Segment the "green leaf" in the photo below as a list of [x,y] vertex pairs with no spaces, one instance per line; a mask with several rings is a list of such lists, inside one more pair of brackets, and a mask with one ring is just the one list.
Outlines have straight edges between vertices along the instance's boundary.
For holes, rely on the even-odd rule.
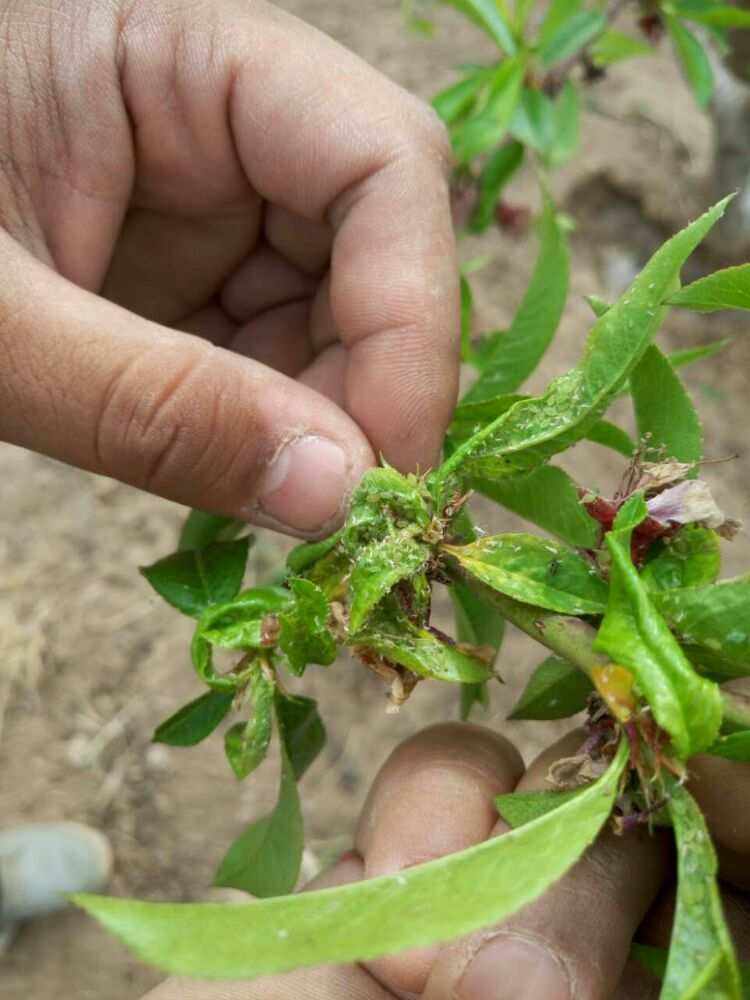
[[399,581],[410,578],[422,570],[430,557],[429,546],[415,540],[406,530],[364,547],[357,558],[350,581],[349,631],[354,634],[361,629],[370,613],[382,599]]
[[245,522],[229,517],[211,514],[196,510],[191,510],[182,528],[178,547],[180,551],[204,548],[214,542],[232,540],[248,526]]
[[462,118],[472,110],[482,88],[488,80],[490,72],[485,68],[473,71],[436,95],[432,100],[432,104],[436,112],[447,125],[451,125]]
[[557,536],[573,546],[590,549],[596,547],[599,533],[598,525],[588,514],[580,501],[577,488],[566,472],[554,466],[546,465],[527,475],[504,479],[493,482],[480,479],[469,480],[469,486],[515,513]]
[[750,310],[750,263],[720,270],[681,288],[667,299],[670,305],[705,313],[730,309]]
[[706,345],[673,352],[667,356],[674,369],[681,368],[697,361],[707,359],[720,352],[732,342],[732,338],[725,338]]
[[488,97],[482,108],[469,118],[453,132],[453,145],[458,160],[464,164],[498,145],[504,136],[519,99],[526,70],[526,61],[524,57],[516,57],[502,62],[494,74],[489,89]]
[[745,730],[726,736],[720,736],[714,744],[708,748],[707,753],[733,761],[750,763],[750,730]]
[[[242,890],[262,899],[286,894],[293,890],[298,880],[304,843],[304,832],[298,791],[291,763],[282,742],[280,791],[275,808],[269,815],[252,824],[231,846],[220,865],[215,878],[215,885]],[[205,949],[207,927],[201,933],[196,926],[191,935],[190,949],[197,953]],[[212,942],[218,953],[226,949],[227,943]],[[210,960],[207,954],[204,959]]]
[[540,27],[537,42],[540,46],[547,44],[557,33],[563,24],[571,17],[579,12],[583,6],[583,0],[551,0]]
[[515,391],[536,368],[554,336],[562,314],[567,296],[569,277],[569,253],[566,236],[559,223],[553,203],[546,199],[539,226],[540,251],[530,283],[509,330],[500,338],[493,353],[485,357],[481,376],[461,400],[464,407]]
[[664,457],[688,463],[698,463],[702,457],[702,426],[689,396],[670,363],[655,345],[650,345],[631,375],[630,381],[639,438],[647,438],[649,449],[661,450]]
[[411,527],[415,536],[430,524],[432,515],[428,504],[429,496],[423,482],[415,476],[404,476],[389,467],[370,469],[362,478],[352,497],[349,515],[342,536],[342,546],[348,555],[356,560],[362,547],[370,542],[383,538],[391,533],[396,522],[401,522]]
[[693,0],[685,0],[676,4],[676,12],[681,17],[716,28],[750,28],[750,11],[741,7]]
[[688,648],[689,655],[698,654],[698,658],[710,671],[727,678],[750,675],[750,577],[741,577],[712,585],[670,590],[652,595],[660,612]]
[[555,379],[541,396],[519,402],[457,449],[431,478],[431,488],[440,501],[444,491],[455,489],[457,480],[469,478],[496,479],[532,470],[585,436],[630,375],[660,324],[664,311],[660,304],[673,285],[685,260],[722,214],[727,203],[725,199],[661,247],[619,301],[597,321],[589,337],[583,359],[573,370]]
[[460,278],[461,331],[461,360],[466,363],[473,361],[473,349],[472,345],[473,327],[474,305],[473,294],[471,286],[465,275],[461,273]]
[[607,603],[607,587],[592,564],[573,550],[559,543],[532,535],[519,533],[486,537],[466,546],[443,545],[442,550],[452,556],[467,573],[499,592],[521,602],[566,614],[602,614]]
[[578,713],[585,708],[589,696],[594,689],[590,681],[582,671],[565,660],[551,655],[536,668],[519,700],[508,717],[514,720],[547,720],[567,718]]
[[555,137],[555,107],[551,99],[538,89],[531,87],[524,87],[521,93],[520,99],[509,125],[509,131],[518,141],[545,155],[549,152]]
[[710,62],[702,44],[679,18],[672,16],[666,16],[666,23],[681,67],[699,105],[705,108],[710,101],[714,87],[714,77]]
[[594,314],[596,318],[600,318],[606,314],[611,307],[611,304],[598,296],[592,294],[585,296],[585,299]]
[[717,685],[697,675],[653,603],[631,559],[630,547],[633,527],[648,514],[641,495],[637,495],[622,507],[613,529],[604,537],[611,556],[609,604],[595,642],[595,648],[604,652],[615,662],[632,671],[641,692],[645,697],[658,724],[669,733],[677,753],[684,758],[703,750],[715,740],[721,722],[722,710],[721,694]]
[[659,551],[648,561],[641,573],[642,580],[650,590],[660,590],[698,587],[714,583],[718,577],[721,559],[718,536],[715,531],[696,525],[686,525],[672,538],[663,542]]
[[[631,954],[649,971],[659,979],[663,979],[668,959],[668,949],[647,946],[635,942],[631,947]],[[738,962],[742,988],[742,997],[750,996],[750,962]]]
[[478,183],[478,199],[468,224],[468,230],[473,233],[482,233],[492,224],[496,208],[502,191],[522,164],[524,153],[524,146],[514,140],[500,147],[489,157],[481,172]]
[[544,65],[548,67],[575,54],[583,48],[594,38],[604,30],[607,24],[606,16],[598,11],[592,10],[580,10],[562,22],[552,36],[540,46],[539,54]]
[[247,723],[239,723],[228,730],[225,736],[225,750],[226,756],[238,780],[242,780],[259,767],[267,755],[272,733],[275,684],[259,666],[252,674],[250,686],[253,708],[253,715]]
[[616,425],[606,420],[599,420],[592,426],[587,435],[588,440],[613,450],[627,458],[631,458],[636,450],[636,444],[627,433]]
[[166,557],[147,567],[142,567],[140,571],[152,586],[166,601],[186,615],[197,617],[210,605],[230,600],[239,591],[245,571],[250,541],[246,538],[230,542],[214,543],[202,549],[181,551]]
[[495,805],[502,818],[514,829],[518,828],[536,820],[574,799],[582,792],[581,788],[567,790],[553,790],[518,792],[500,795],[495,798]]
[[[459,642],[479,647],[484,646],[494,649],[496,657],[502,643],[505,629],[505,621],[496,609],[482,600],[465,583],[455,582],[448,587],[454,609],[456,628],[456,634]],[[486,682],[461,684],[461,719],[467,721],[475,704],[485,707],[490,703]]]
[[453,939],[503,920],[539,896],[578,860],[596,837],[611,811],[628,755],[624,742],[607,774],[552,813],[503,836],[487,840],[464,851],[376,879],[246,905],[150,903],[88,895],[75,896],[74,901],[116,934],[145,961],[181,975],[216,978],[250,978],[307,966],[369,960],[379,956]]
[[367,628],[356,636],[357,646],[374,651],[383,657],[410,670],[419,675],[449,682],[483,682],[493,676],[490,666],[482,660],[443,640],[427,628],[421,628],[409,619],[392,598],[387,598],[367,622]]
[[498,46],[506,55],[513,56],[518,49],[511,28],[505,19],[499,5],[493,0],[439,0],[445,5],[453,7],[462,13],[485,32]]
[[295,598],[293,604],[279,615],[280,628],[279,645],[286,656],[292,672],[300,676],[308,664],[330,665],[336,659],[337,651],[336,643],[329,629],[330,606],[323,592],[312,582],[303,578],[293,578],[287,583]]
[[579,90],[569,79],[565,84],[554,105],[554,137],[549,150],[549,162],[554,167],[558,167],[569,161],[578,149],[580,141],[581,100]]
[[653,47],[640,40],[614,29],[609,29],[598,38],[591,47],[591,55],[595,65],[602,68],[609,66],[621,61],[637,57],[653,55],[654,51]]
[[320,541],[308,543],[302,543],[291,550],[287,557],[286,564],[292,575],[299,575],[309,569],[316,563],[334,550],[341,539],[343,533],[343,529]]
[[731,939],[723,916],[717,879],[717,859],[703,815],[688,791],[673,778],[669,783],[669,812],[672,820],[677,847],[678,871],[677,898],[668,959],[660,1000],[687,1000],[700,997],[706,1000],[742,1000],[741,982]]
[[234,696],[233,692],[217,691],[210,691],[186,705],[164,722],[157,727],[152,738],[154,742],[159,742],[174,746],[194,746],[209,736],[218,726],[230,711]]
[[298,782],[320,753],[326,743],[326,733],[324,725],[318,713],[316,702],[308,697],[287,695],[277,690],[276,697],[276,713],[283,733],[286,749],[295,778]]
[[287,590],[277,587],[262,587],[248,589],[229,602],[212,606],[206,609],[200,617],[198,628],[200,635],[212,645],[232,649],[245,649],[260,648],[264,646],[263,623],[268,615],[277,615],[291,604],[291,596]]

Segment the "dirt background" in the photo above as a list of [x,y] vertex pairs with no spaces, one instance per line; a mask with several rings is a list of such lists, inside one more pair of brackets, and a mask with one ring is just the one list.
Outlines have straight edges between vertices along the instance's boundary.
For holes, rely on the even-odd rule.
[[[275,796],[276,761],[268,761],[256,778],[239,787],[229,774],[219,737],[194,750],[172,750],[148,743],[155,724],[199,690],[186,657],[190,626],[153,597],[136,569],[172,549],[183,511],[173,505],[10,447],[1,448],[0,462],[0,823],[70,818],[95,824],[111,838],[116,856],[115,893],[179,900],[208,897],[212,868],[243,825],[269,807]],[[711,196],[712,143],[710,122],[697,111],[667,56],[616,69],[592,94],[581,156],[555,180],[561,202],[575,220],[573,290],[560,337],[533,381],[534,389],[575,361],[590,320],[583,294],[614,295],[658,242],[704,207]],[[302,785],[310,851],[307,867],[349,837],[369,781],[397,741],[430,722],[456,716],[456,692],[447,685],[423,684],[399,716],[386,714],[382,686],[359,668],[343,662],[327,671],[311,670],[303,689],[320,697],[329,732],[329,746]],[[29,925],[0,965],[0,993],[9,1000],[134,999],[160,980],[84,917],[72,913]],[[431,43],[403,32],[398,0],[382,0],[366,18],[347,0],[287,0],[282,5],[334,36],[401,83],[426,97],[451,79],[453,66],[486,56],[481,36],[448,12],[440,17],[441,30]],[[747,380],[750,345],[740,337],[725,353],[693,370],[688,378],[704,416],[709,456],[740,455],[739,460],[708,471],[720,500],[732,515],[749,519],[746,492]],[[491,260],[476,279],[479,321],[486,328],[507,324],[527,282],[534,252],[533,237],[494,233],[461,248],[465,260],[488,252]],[[487,721],[518,740],[528,761],[560,727],[503,721],[528,671],[541,657],[526,638],[510,634],[501,660],[506,686],[496,688]],[[669,347],[692,345],[744,329],[730,318],[673,317],[661,339]],[[607,488],[622,470],[593,445],[576,451],[567,466],[587,485]],[[725,552],[728,573],[748,564],[749,543],[744,536]],[[513,184],[512,201],[530,204],[534,185],[528,176]],[[514,524],[508,516],[479,512],[488,529]],[[278,543],[268,535],[261,545],[262,564],[272,560]]]

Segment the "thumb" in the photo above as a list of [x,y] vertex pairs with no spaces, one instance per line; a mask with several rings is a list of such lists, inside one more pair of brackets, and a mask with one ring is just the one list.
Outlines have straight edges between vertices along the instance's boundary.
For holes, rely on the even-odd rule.
[[313,390],[253,361],[144,319],[77,287],[35,259],[5,233],[0,233],[0,260],[4,277],[0,289],[0,342],[4,357],[0,382],[0,438],[191,506],[263,524],[294,534],[316,535],[336,526],[352,488],[374,460],[371,448],[356,424],[334,404]]

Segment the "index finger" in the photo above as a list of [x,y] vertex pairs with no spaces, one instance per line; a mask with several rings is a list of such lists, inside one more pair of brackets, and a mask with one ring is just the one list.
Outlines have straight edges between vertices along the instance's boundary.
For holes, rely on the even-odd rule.
[[251,7],[226,1],[219,10],[231,20],[230,42],[235,56],[228,117],[242,166],[253,187],[267,200],[311,220],[330,222],[335,232],[331,263],[330,306],[335,328],[349,352],[344,391],[345,407],[386,460],[402,469],[425,468],[437,462],[443,435],[456,400],[459,360],[459,293],[447,178],[450,150],[442,127],[430,109],[325,35],[287,14],[260,2]]

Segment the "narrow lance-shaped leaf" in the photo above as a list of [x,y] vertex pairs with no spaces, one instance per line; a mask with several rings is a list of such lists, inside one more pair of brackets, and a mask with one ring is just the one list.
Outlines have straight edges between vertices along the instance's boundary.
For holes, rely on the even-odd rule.
[[603,419],[598,421],[592,426],[587,435],[588,440],[615,451],[627,458],[632,458],[637,446],[628,433],[618,426]]
[[576,552],[559,543],[523,533],[485,537],[467,546],[443,545],[442,550],[456,560],[467,573],[498,591],[522,602],[566,614],[598,614],[605,610],[607,598],[607,586],[592,564]]
[[432,104],[438,114],[447,125],[451,125],[470,111],[489,76],[488,70],[482,69],[471,72],[449,87],[442,91],[433,98]]
[[663,309],[660,304],[671,288],[685,260],[722,214],[727,203],[726,199],[669,241],[657,252],[621,299],[598,320],[591,332],[583,359],[572,371],[555,379],[541,396],[520,402],[457,449],[431,478],[431,486],[438,499],[458,481],[467,477],[493,479],[531,470],[584,437],[627,379],[648,345],[662,319]]
[[489,157],[481,172],[478,184],[478,199],[468,224],[469,231],[473,233],[483,233],[493,222],[495,211],[503,189],[520,167],[524,156],[524,146],[518,142],[513,141],[503,145]]
[[[649,971],[659,979],[663,979],[668,960],[668,949],[648,946],[638,943],[634,943],[631,948],[631,955]],[[750,996],[750,962],[738,962],[742,989],[742,998]]]
[[462,13],[485,32],[507,55],[513,55],[518,49],[511,29],[504,17],[500,7],[495,0],[439,0],[445,5],[453,7]]
[[582,10],[575,13],[562,22],[556,31],[541,47],[539,54],[544,64],[550,66],[573,55],[587,45],[594,38],[603,31],[607,23],[605,15],[598,11],[590,10]]
[[750,263],[718,271],[683,287],[669,297],[668,304],[703,313],[732,309],[750,310]]
[[[624,743],[606,774],[557,810],[499,838],[492,838],[465,851],[394,874],[335,888],[242,905],[200,904],[162,904],[93,896],[77,896],[74,900],[130,946],[143,960],[177,974],[216,978],[250,978],[306,966],[368,960],[379,956],[452,939],[503,920],[539,896],[580,858],[599,832],[611,812],[628,756]],[[556,834],[564,828],[564,839]]]
[[588,698],[594,689],[588,677],[579,669],[567,661],[555,656],[550,656],[537,667],[530,678],[524,691],[509,716],[512,720],[549,720],[567,718],[585,709]]
[[556,35],[563,24],[571,17],[580,11],[583,6],[583,0],[552,0],[547,8],[539,30],[537,41],[540,46],[546,45]]
[[714,77],[710,62],[703,46],[693,33],[689,30],[679,18],[672,16],[666,16],[666,22],[677,56],[687,80],[699,105],[703,107],[707,106],[713,93],[714,85]]
[[569,276],[569,254],[566,236],[557,218],[554,206],[547,198],[539,225],[540,251],[528,289],[508,331],[500,338],[492,356],[485,357],[481,376],[465,395],[461,403],[472,404],[515,391],[536,368],[554,336],[564,308],[567,295]]
[[609,604],[596,639],[595,648],[606,653],[613,661],[631,671],[641,692],[645,697],[658,724],[668,732],[678,755],[687,757],[704,749],[714,741],[719,729],[722,713],[721,694],[717,685],[697,675],[655,606],[631,559],[630,548],[633,528],[648,515],[641,495],[637,494],[622,507],[612,530],[606,536],[605,541],[612,557]]
[[706,0],[683,0],[676,5],[676,11],[681,17],[716,28],[750,28],[750,11],[739,6],[710,2]]
[[604,67],[612,65],[623,60],[655,54],[653,47],[640,40],[614,29],[609,29],[600,36],[591,46],[591,55],[595,65],[600,67]]
[[335,549],[341,538],[344,531],[340,530],[326,539],[316,542],[302,543],[291,550],[285,563],[293,575],[299,575],[303,573]]
[[472,346],[474,303],[471,285],[465,275],[461,274],[460,279],[461,334],[461,360],[466,363],[472,360],[473,351]]
[[253,673],[250,684],[252,707],[252,715],[249,721],[237,724],[227,731],[225,738],[225,753],[235,775],[241,781],[260,766],[267,754],[272,735],[275,683],[259,666]]
[[323,592],[312,582],[303,578],[295,578],[288,582],[295,601],[279,615],[280,630],[279,646],[286,655],[290,670],[300,676],[308,664],[330,665],[335,660],[337,653],[336,643],[329,629],[330,606]]
[[661,613],[687,647],[691,657],[696,653],[699,661],[711,672],[726,678],[750,675],[750,577],[741,577],[711,585],[667,590],[654,595],[653,599]]
[[523,792],[517,792],[500,795],[495,798],[495,805],[500,815],[512,828],[516,829],[549,813],[578,796],[582,791],[581,787],[567,790],[546,790]]
[[153,736],[153,741],[175,746],[194,746],[209,736],[219,725],[230,711],[234,696],[233,691],[210,691],[186,705],[164,722],[158,726]]
[[181,531],[179,543],[179,550],[202,549],[214,542],[221,541],[230,541],[247,528],[246,522],[225,516],[211,514],[194,509],[189,514],[185,521]]
[[467,163],[477,156],[497,146],[504,136],[519,99],[526,68],[526,57],[518,56],[502,62],[488,85],[488,95],[486,101],[479,110],[454,129],[452,135],[454,150],[460,162]]
[[[460,643],[466,643],[478,647],[488,647],[494,651],[496,657],[502,643],[505,629],[505,621],[493,607],[485,603],[464,584],[457,581],[448,588],[454,607],[457,637]],[[475,704],[487,707],[489,700],[486,682],[462,683],[461,690],[461,717],[464,721],[468,719]]]
[[583,548],[595,548],[599,532],[598,524],[590,517],[581,503],[577,488],[566,472],[558,467],[547,465],[539,468],[527,475],[504,479],[493,482],[481,479],[470,479],[468,486],[505,507],[509,510],[557,536],[571,545]]
[[719,1000],[742,1000],[742,987],[731,938],[723,916],[717,879],[718,866],[715,852],[703,815],[688,791],[674,779],[668,782],[669,799],[668,808],[673,824],[677,848],[678,877],[676,907],[668,960],[660,1000],[682,1000],[701,997]]
[[712,755],[739,762],[750,763],[750,729],[725,736],[721,736],[706,752]]
[[534,87],[524,86],[519,101],[508,127],[510,132],[517,140],[547,157],[555,138],[556,120],[554,103],[545,93]]
[[702,426],[688,394],[668,360],[655,345],[650,345],[631,375],[630,382],[639,437],[648,441],[648,447],[664,457],[687,463],[698,463],[702,457]]
[[558,167],[569,161],[577,150],[580,140],[581,97],[578,89],[569,79],[564,86],[554,105],[554,136],[548,152],[549,163],[554,167]]
[[212,604],[228,601],[239,591],[245,571],[250,541],[246,538],[230,542],[213,543],[205,548],[180,551],[164,558],[149,566],[141,568],[141,572],[151,585],[166,601],[185,614],[196,617]]

